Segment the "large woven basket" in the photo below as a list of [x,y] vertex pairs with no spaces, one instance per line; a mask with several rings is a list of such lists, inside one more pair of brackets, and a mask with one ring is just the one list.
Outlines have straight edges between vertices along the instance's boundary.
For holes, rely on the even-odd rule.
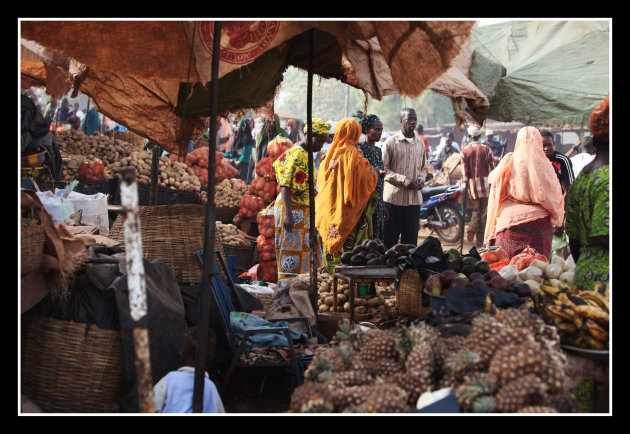
[[42,258],[45,240],[45,234],[42,224],[26,227],[22,222],[21,227],[20,242],[21,274],[27,274],[38,269],[40,267]]
[[[138,210],[142,239],[143,256],[147,259],[159,259],[164,261],[173,272],[179,284],[195,285],[201,283],[201,271],[194,255],[197,250],[203,250],[206,207],[198,204],[179,204],[175,205],[140,206]],[[110,231],[109,238],[120,242],[124,250],[124,225],[125,217],[122,213],[115,220]],[[215,229],[215,245],[225,258],[219,234]]]
[[116,330],[103,330],[94,325],[56,319],[27,313],[21,317],[21,393],[33,400],[45,413],[93,413],[118,412],[124,374],[124,360],[120,332]]
[[431,306],[423,307],[423,284],[421,276],[417,270],[407,269],[402,272],[397,290],[396,291],[396,299],[399,310],[404,315],[415,317],[423,316],[430,312]]

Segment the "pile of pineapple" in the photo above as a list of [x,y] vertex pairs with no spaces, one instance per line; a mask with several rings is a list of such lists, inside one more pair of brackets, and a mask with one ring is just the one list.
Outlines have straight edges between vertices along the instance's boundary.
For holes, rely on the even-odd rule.
[[468,335],[441,336],[439,329],[423,322],[386,330],[351,327],[349,321],[342,323],[329,349],[314,358],[305,373],[304,383],[295,389],[292,395],[289,411],[297,413],[321,412],[338,413],[398,413],[413,412],[422,394],[450,387],[457,398],[461,413],[577,413],[577,403],[569,390],[566,372],[567,360],[560,348],[560,340],[555,328],[544,323],[539,316],[522,309],[508,309],[492,314],[481,312],[475,316]]

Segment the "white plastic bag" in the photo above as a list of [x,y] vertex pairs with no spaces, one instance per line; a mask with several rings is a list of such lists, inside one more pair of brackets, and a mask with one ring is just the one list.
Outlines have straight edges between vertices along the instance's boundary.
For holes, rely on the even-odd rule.
[[[97,193],[92,195],[88,195],[72,191],[68,196],[66,200],[72,204],[74,211],[82,210],[81,222],[93,225],[100,229],[101,235],[105,236],[109,236],[109,219],[107,195],[101,193]],[[56,194],[63,194],[63,190],[58,190]]]
[[64,223],[74,211],[73,204],[67,200],[54,195],[52,191],[36,192],[46,211],[51,217],[55,225]]

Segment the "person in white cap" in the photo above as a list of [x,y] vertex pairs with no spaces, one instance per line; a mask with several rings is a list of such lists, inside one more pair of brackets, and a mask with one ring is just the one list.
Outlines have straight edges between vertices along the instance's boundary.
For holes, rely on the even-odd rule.
[[489,173],[495,168],[495,164],[491,148],[487,145],[480,142],[481,130],[474,124],[467,128],[469,145],[465,147],[461,153],[461,163],[463,175],[463,181],[466,182],[468,194],[474,205],[470,223],[468,224],[467,239],[470,242],[475,242],[475,246],[482,246],[486,224],[486,219],[490,186],[488,180]]
[[494,156],[500,158],[502,152],[503,144],[497,140],[494,139],[494,132],[490,129],[486,129],[485,135],[486,137],[485,144],[490,147]]

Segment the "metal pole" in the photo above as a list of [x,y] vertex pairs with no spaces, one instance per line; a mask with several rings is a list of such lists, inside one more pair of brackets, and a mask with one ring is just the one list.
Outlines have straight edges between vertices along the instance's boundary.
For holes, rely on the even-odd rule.
[[158,181],[159,165],[159,161],[161,149],[158,145],[154,145],[152,152],[152,158],[151,181],[150,190],[149,205],[154,206],[158,204]]
[[311,147],[313,139],[312,128],[312,94],[313,76],[314,34],[311,28],[308,37],[308,74],[307,97],[307,120],[308,124],[307,133],[308,154],[309,182],[309,218],[310,222],[309,235],[309,240],[311,249],[310,262],[310,299],[314,312],[317,312],[317,269],[318,265],[317,260],[317,251],[318,245],[315,224],[314,184],[313,154],[311,151]]
[[142,243],[139,218],[137,218],[138,206],[138,196],[135,167],[125,167],[120,169],[120,181],[121,205],[126,218],[124,224],[125,258],[129,296],[130,314],[133,324],[136,375],[137,379],[139,410],[144,413],[154,413],[153,398],[153,388],[150,360],[150,348],[149,344],[146,291],[146,285],[143,262]]
[[208,198],[206,212],[204,238],[204,249],[202,273],[200,309],[198,329],[198,337],[195,366],[193,397],[193,412],[198,413],[203,412],[204,381],[206,368],[205,364],[207,349],[209,323],[211,266],[214,255],[215,223],[215,190],[214,179],[216,167],[217,106],[218,96],[218,74],[220,54],[221,21],[216,21],[214,24],[210,110],[209,140],[208,149],[209,154],[208,181]]

